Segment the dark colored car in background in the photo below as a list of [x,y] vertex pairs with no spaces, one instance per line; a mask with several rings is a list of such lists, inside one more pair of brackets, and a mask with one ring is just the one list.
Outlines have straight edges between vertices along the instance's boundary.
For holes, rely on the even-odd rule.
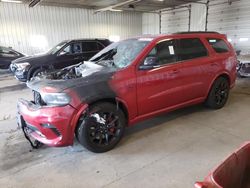
[[224,35],[217,33],[189,33],[183,34],[162,35],[128,39],[110,45],[101,51],[89,60],[79,65],[69,67],[42,78],[36,78],[26,84],[33,90],[34,100],[30,101],[20,99],[18,103],[18,123],[22,128],[27,138],[32,138],[50,146],[64,146],[73,145],[74,134],[81,144],[93,152],[104,152],[113,148],[121,140],[126,126],[130,126],[138,122],[157,115],[195,104],[204,103],[209,107],[215,109],[221,108],[226,104],[230,90],[235,84],[237,59],[234,50]]
[[11,63],[11,61],[12,61],[19,58],[24,56],[24,55],[10,48],[5,47],[1,46],[0,47],[0,69],[9,69],[9,67]]
[[77,64],[80,62],[85,61],[89,59],[93,56],[111,43],[108,39],[80,39],[78,40],[67,40],[60,43],[53,48],[48,52],[44,54],[40,55],[30,56],[21,58],[12,62],[10,67],[12,72],[14,72],[16,78],[21,81],[25,82],[38,75],[47,72],[64,68],[71,65]]

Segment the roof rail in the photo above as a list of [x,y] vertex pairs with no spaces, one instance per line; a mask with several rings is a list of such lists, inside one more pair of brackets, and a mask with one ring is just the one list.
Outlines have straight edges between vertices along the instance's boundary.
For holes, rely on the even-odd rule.
[[178,32],[173,34],[204,34],[202,33],[207,34],[221,34],[219,32],[211,31],[193,31],[189,32]]

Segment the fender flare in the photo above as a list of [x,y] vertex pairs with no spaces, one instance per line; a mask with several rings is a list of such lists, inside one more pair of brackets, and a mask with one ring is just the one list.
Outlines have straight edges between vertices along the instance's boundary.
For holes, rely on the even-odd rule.
[[212,87],[216,79],[222,76],[226,77],[228,79],[229,83],[230,86],[231,84],[231,79],[229,73],[225,72],[220,72],[222,73],[217,74],[213,79],[208,88],[208,91],[206,93],[206,98],[207,98]]

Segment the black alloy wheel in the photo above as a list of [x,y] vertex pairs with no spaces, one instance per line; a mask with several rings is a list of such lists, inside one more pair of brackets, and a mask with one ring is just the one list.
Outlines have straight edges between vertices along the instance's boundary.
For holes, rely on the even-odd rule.
[[205,104],[209,107],[215,109],[219,109],[223,107],[226,103],[228,99],[230,89],[229,82],[225,77],[220,77],[216,79],[210,91],[207,99]]
[[113,149],[116,145],[121,139],[123,135],[126,123],[124,113],[119,109],[117,109],[117,106],[111,103],[99,103],[93,106],[92,106],[90,110],[90,114],[82,121],[78,129],[77,134],[77,138],[81,144],[91,151],[98,153],[105,152]]

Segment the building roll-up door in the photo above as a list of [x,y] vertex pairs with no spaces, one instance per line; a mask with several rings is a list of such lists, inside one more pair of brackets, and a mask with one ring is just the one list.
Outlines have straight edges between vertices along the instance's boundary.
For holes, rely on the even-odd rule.
[[250,52],[250,20],[249,22],[250,14],[250,0],[231,0],[232,4],[228,3],[228,0],[210,0],[208,14],[208,31],[217,31],[227,35],[229,41],[232,43],[236,50],[242,50],[242,52]]
[[190,8],[188,7],[184,7],[179,9],[174,10],[162,11],[161,14],[160,27],[161,33],[172,33],[184,31],[189,31],[190,27]]

